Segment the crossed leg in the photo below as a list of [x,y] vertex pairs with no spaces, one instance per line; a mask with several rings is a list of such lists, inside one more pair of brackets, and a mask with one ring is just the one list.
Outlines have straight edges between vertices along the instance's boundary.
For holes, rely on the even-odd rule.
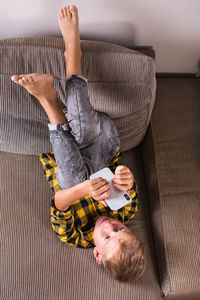
[[[33,73],[31,74],[13,75],[11,78],[14,82],[24,87],[29,93],[37,98],[47,114],[50,124],[64,124],[67,122],[66,117],[61,108],[58,101],[56,92],[53,85],[53,77],[49,74],[43,74]],[[59,17],[59,22],[62,34],[64,39],[65,45],[66,72],[67,77],[73,74],[82,75],[81,62],[81,58],[82,54],[80,46],[79,28],[78,17],[78,12],[76,6],[66,7],[60,10]]]
[[[80,152],[79,146],[87,139],[88,145],[94,138],[94,134],[98,137],[100,129],[99,121],[96,113],[91,106],[87,92],[87,83],[73,74],[82,75],[81,63],[82,51],[81,53],[79,31],[78,12],[76,6],[61,8],[58,18],[65,45],[66,77],[68,78],[72,75],[71,79],[67,80],[66,85],[66,91],[67,95],[66,104],[69,113],[65,114],[60,106],[53,83],[53,77],[48,74],[40,74],[36,73],[24,75],[14,75],[10,78],[15,82],[25,88],[29,93],[37,98],[44,109],[49,119],[50,138],[53,148],[55,157],[58,165],[57,174],[57,178],[61,188],[66,188],[82,182],[89,177],[89,172],[87,167]],[[93,125],[88,126],[92,119]],[[88,130],[94,132],[92,136]],[[51,125],[56,125],[53,130]],[[95,130],[95,123],[97,126],[97,130]],[[69,125],[64,127],[60,125]],[[78,114],[82,111],[82,115]],[[77,107],[80,109],[75,109]]]
[[78,17],[78,12],[76,6],[61,8],[59,15],[59,22],[65,45],[66,75],[66,88],[67,100],[66,98],[67,113],[64,113],[60,106],[53,83],[53,77],[48,74],[42,75],[37,73],[25,75],[13,75],[11,79],[16,83],[22,86],[31,94],[37,98],[44,109],[49,119],[50,138],[58,167],[56,177],[61,188],[67,188],[77,184],[89,178],[89,175],[102,168],[107,164],[119,150],[119,137],[113,122],[105,114],[95,112],[90,103],[88,94],[86,81],[82,78],[77,77],[77,75],[82,75],[81,62],[81,54]]
[[[25,75],[15,75],[11,77],[14,82],[22,86],[31,94],[37,98],[47,114],[50,124],[65,124],[69,121],[72,134],[75,140],[78,144],[83,146],[88,145],[94,141],[98,136],[100,132],[100,126],[97,114],[93,109],[90,103],[87,89],[87,85],[84,80],[70,84],[72,80],[66,83],[66,104],[68,113],[64,113],[61,108],[58,101],[56,92],[53,83],[53,78],[51,75],[47,74],[42,75],[37,73]],[[78,11],[75,6],[61,8],[58,18],[65,45],[65,52],[64,54],[66,62],[66,77],[68,78],[72,75],[82,75],[81,60],[82,54],[80,44]],[[91,133],[91,127],[93,130]]]

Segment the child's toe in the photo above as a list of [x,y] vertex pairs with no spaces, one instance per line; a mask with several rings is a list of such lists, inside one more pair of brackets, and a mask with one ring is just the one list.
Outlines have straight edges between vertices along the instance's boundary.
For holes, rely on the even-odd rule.
[[23,84],[24,82],[25,84],[29,82],[29,77],[28,76],[26,77],[22,77]]
[[68,17],[68,7],[67,6],[63,8],[64,17]]
[[59,18],[59,19],[63,19],[64,17],[64,12],[62,7],[59,12],[59,16],[58,14]]
[[23,86],[24,84],[25,86],[25,82],[21,79],[19,79],[18,83]]
[[74,6],[70,6],[70,9],[71,13],[77,15],[78,14],[78,10],[76,6],[72,5]]
[[72,16],[69,5],[67,8],[67,14],[68,18],[71,18]]
[[11,80],[15,82],[15,83],[19,83],[18,82],[20,79],[21,78],[17,75],[13,75],[11,78]]

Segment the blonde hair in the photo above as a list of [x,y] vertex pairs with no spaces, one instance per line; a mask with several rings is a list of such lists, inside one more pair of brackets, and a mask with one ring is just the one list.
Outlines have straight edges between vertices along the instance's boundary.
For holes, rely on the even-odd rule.
[[130,242],[119,241],[119,245],[118,245],[117,249],[112,256],[107,259],[106,258],[103,260],[104,266],[113,278],[114,279],[121,282],[134,281],[140,278],[143,274],[145,270],[146,266],[146,256],[145,258],[143,243],[137,238],[136,238]]

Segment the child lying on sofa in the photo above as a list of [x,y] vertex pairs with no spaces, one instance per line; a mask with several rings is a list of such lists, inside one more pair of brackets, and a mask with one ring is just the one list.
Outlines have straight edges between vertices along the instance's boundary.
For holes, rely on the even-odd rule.
[[[103,263],[113,278],[119,281],[130,281],[138,279],[144,272],[146,263],[143,244],[124,224],[134,217],[137,210],[138,197],[136,184],[132,173],[128,167],[119,165],[120,147],[119,135],[113,122],[106,114],[95,111],[90,103],[87,86],[87,80],[82,76],[80,38],[79,33],[78,12],[75,6],[61,8],[59,15],[59,22],[65,45],[66,73],[66,108],[62,110],[58,101],[57,94],[53,84],[55,79],[49,74],[42,75],[37,73],[25,75],[13,75],[12,80],[25,88],[31,94],[37,98],[44,109],[49,119],[49,125],[50,139],[55,153],[42,154],[40,158],[47,178],[55,194],[51,203],[51,221],[52,227],[62,242],[74,246],[87,248],[95,246],[93,252],[98,264]],[[113,183],[116,188],[122,191],[128,191],[132,199],[131,203],[116,211],[112,211],[107,205],[106,200],[110,195],[110,185],[104,178],[89,179],[90,175],[107,166],[114,172]]]

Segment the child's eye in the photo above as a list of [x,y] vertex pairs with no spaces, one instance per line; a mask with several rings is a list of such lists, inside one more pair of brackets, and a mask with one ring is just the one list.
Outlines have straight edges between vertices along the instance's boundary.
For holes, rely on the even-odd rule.
[[105,240],[109,239],[109,236],[107,236],[103,239]]
[[123,230],[125,228],[120,228],[119,227],[118,232]]

